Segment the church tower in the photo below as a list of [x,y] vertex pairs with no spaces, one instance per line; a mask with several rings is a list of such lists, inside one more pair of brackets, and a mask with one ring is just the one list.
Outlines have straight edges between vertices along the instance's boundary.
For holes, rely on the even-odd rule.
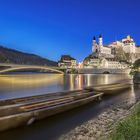
[[99,36],[99,47],[102,47],[103,45],[103,39],[101,33]]
[[92,42],[92,52],[98,52],[98,46],[96,41],[96,37],[94,35]]

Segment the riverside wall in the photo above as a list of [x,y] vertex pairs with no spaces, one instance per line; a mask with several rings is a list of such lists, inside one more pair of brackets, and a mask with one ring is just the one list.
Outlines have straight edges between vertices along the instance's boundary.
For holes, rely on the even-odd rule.
[[79,68],[78,71],[79,74],[108,74],[106,73],[111,74],[129,74],[130,73],[130,69],[115,69],[101,68]]

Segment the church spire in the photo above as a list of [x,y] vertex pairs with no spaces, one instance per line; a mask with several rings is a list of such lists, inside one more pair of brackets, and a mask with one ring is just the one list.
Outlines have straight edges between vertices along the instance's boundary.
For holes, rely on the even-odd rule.
[[97,37],[93,36],[93,40],[96,40],[96,38]]
[[102,34],[101,35],[100,33],[99,38],[102,38]]
[[99,37],[99,46],[103,46],[103,41],[102,34],[100,34]]
[[97,45],[96,38],[97,37],[93,36],[92,43],[92,51],[93,53]]

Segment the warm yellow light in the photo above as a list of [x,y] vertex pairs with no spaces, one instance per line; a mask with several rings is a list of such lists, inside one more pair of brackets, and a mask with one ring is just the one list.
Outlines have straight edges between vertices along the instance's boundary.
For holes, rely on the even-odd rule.
[[54,74],[54,76],[53,76],[50,74],[37,74],[37,75],[32,74],[30,75],[0,75],[0,87],[5,88],[3,87],[8,88],[8,86],[12,86],[12,84],[15,88],[28,87],[38,86],[47,85],[51,85],[53,83],[59,82],[58,81],[62,83],[63,81],[63,74]]

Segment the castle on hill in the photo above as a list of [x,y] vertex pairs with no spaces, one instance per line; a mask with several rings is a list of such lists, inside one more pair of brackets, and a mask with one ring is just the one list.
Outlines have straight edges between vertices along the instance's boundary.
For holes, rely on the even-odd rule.
[[87,57],[84,60],[84,65],[88,67],[108,68],[128,68],[130,64],[131,63],[132,63],[140,57],[140,46],[136,46],[136,44],[133,38],[129,35],[125,38],[124,38],[120,41],[115,41],[107,45],[104,45],[103,43],[103,39],[102,35],[99,35],[99,37],[97,41],[95,35],[92,40],[92,54],[91,54]]
[[133,37],[132,39],[130,35],[129,35],[125,38],[124,38],[120,41],[115,41],[110,44],[109,44],[105,46],[103,44],[103,39],[101,34],[98,39],[98,43],[97,43],[95,35],[93,38],[92,45],[92,52],[94,53],[98,53],[100,55],[107,55],[109,57],[113,57],[114,53],[113,55],[113,50],[118,48],[122,48],[122,49],[124,52],[125,53],[135,54],[140,53],[140,47],[135,45],[137,44],[135,43]]

